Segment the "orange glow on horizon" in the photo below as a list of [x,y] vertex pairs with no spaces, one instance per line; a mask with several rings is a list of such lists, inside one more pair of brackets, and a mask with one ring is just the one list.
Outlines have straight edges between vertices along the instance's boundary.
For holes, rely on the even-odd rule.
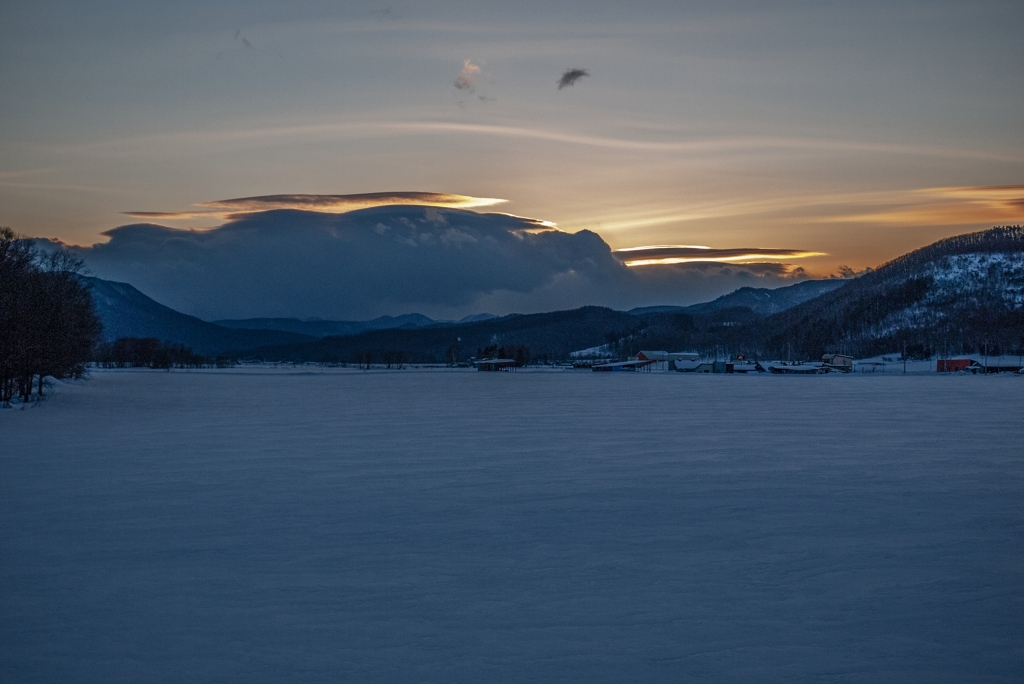
[[[776,261],[766,261],[766,254],[753,253],[732,256],[684,257],[670,257],[628,260],[622,262],[628,267],[636,267],[658,265],[666,265],[701,262],[711,262],[745,264],[760,263],[781,263]],[[822,252],[795,252],[784,255],[786,259],[796,259],[827,255]]]

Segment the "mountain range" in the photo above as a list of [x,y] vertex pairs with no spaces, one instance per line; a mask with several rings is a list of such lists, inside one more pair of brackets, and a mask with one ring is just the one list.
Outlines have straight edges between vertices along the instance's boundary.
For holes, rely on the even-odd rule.
[[383,316],[367,321],[340,321],[317,319],[275,318],[233,319],[219,320],[212,322],[223,327],[238,329],[271,330],[285,331],[315,337],[340,336],[351,335],[373,330],[402,329],[412,329],[435,325],[445,325],[476,322],[496,318],[493,314],[484,313],[466,316],[458,321],[439,321],[417,313],[411,313],[398,316]]
[[483,314],[456,321],[436,321],[416,313],[363,321],[332,321],[288,318],[203,321],[159,304],[129,285],[87,277],[106,337],[152,337],[189,346],[199,352],[270,360],[354,362],[387,357],[413,362],[442,361],[469,357],[491,346],[528,348],[535,359],[565,359],[571,351],[608,344],[622,357],[643,349],[693,349],[707,352],[814,358],[829,350],[865,355],[907,348],[915,353],[975,351],[983,346],[1006,351],[1024,346],[1024,229],[1005,227],[946,239],[901,257],[853,279],[810,280],[774,290],[744,287],[709,302],[688,306],[645,307],[622,312],[600,307],[501,317]]
[[968,353],[985,349],[1012,353],[1024,349],[1024,229],[1014,225],[945,239],[896,259],[849,282],[842,287],[802,303],[735,332],[731,342],[738,344],[740,336],[770,355],[792,350],[807,358],[823,350],[843,350],[865,356],[902,349],[905,345],[922,355],[933,353]]
[[[710,302],[688,307],[663,306],[618,312],[600,307],[587,307],[573,311],[499,317],[486,313],[471,315],[457,321],[438,321],[417,313],[380,317],[366,321],[342,321],[288,318],[229,319],[210,322],[176,311],[153,300],[129,284],[85,277],[104,328],[103,339],[109,341],[122,337],[154,337],[166,342],[186,345],[201,354],[212,355],[228,354],[245,356],[254,349],[261,357],[293,360],[305,358],[305,352],[289,349],[290,345],[314,344],[308,350],[334,348],[333,352],[319,352],[317,358],[347,358],[354,348],[375,348],[382,344],[397,348],[412,346],[429,357],[434,346],[426,340],[436,340],[444,349],[434,351],[442,355],[451,343],[450,334],[438,330],[458,328],[482,347],[517,330],[509,344],[522,344],[555,358],[595,339],[605,340],[612,331],[630,331],[637,327],[638,320],[657,319],[669,314],[686,313],[708,313],[747,305],[759,313],[780,310],[843,284],[841,280],[807,281],[775,290],[746,287]],[[572,334],[555,333],[551,328],[560,325],[578,327]],[[317,342],[321,338],[352,338],[345,341]],[[599,321],[605,327],[595,333],[589,326]]]
[[204,355],[216,355],[235,350],[242,350],[265,345],[296,343],[314,340],[314,336],[276,329],[252,329],[230,328],[201,320],[158,303],[127,283],[121,283],[83,276],[82,280],[90,289],[96,312],[102,323],[104,341],[112,341],[120,337],[157,338],[166,342],[183,344]]
[[631,309],[628,313],[639,315],[655,313],[673,313],[702,314],[735,307],[745,307],[760,315],[770,315],[787,309],[843,286],[848,281],[838,278],[822,280],[806,280],[790,286],[775,289],[743,287],[709,302],[680,307],[676,306],[658,306],[642,307]]

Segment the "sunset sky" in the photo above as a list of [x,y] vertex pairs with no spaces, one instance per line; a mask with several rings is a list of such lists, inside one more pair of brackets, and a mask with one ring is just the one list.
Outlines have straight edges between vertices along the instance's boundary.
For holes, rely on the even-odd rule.
[[[22,233],[85,246],[107,241],[102,233],[123,224],[149,222],[180,229],[217,227],[238,207],[215,204],[233,198],[414,192],[481,198],[439,203],[551,222],[564,232],[594,231],[614,250],[657,247],[637,254],[684,264],[696,247],[710,247],[727,262],[779,262],[816,276],[873,266],[942,237],[1024,220],[1024,2],[793,2],[783,3],[587,2],[263,2],[42,2],[0,6],[0,223]],[[558,81],[569,68],[586,70],[561,89]],[[327,207],[328,212],[375,205],[375,200]],[[304,207],[278,201],[245,209]]]

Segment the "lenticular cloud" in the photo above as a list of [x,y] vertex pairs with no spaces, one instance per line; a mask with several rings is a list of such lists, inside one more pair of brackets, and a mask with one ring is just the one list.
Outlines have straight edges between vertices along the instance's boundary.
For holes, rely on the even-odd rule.
[[380,192],[372,193],[337,195],[307,194],[284,194],[259,196],[204,202],[193,205],[200,209],[175,212],[129,211],[124,214],[137,218],[175,220],[206,216],[215,216],[223,218],[239,217],[243,214],[282,209],[289,209],[335,213],[342,213],[379,206],[410,205],[457,208],[468,208],[490,206],[507,201],[503,199],[475,197],[448,193],[420,192]]
[[[742,286],[775,287],[793,282],[783,264],[740,265],[712,263],[627,267],[598,235],[589,231],[565,233],[542,221],[508,215],[439,207],[398,205],[335,213],[286,209],[235,213],[227,223],[209,230],[182,230],[149,223],[127,225],[107,231],[108,242],[76,250],[96,277],[129,283],[165,305],[208,320],[267,316],[366,319],[380,315],[418,312],[436,318],[457,318],[482,311],[527,313],[599,304],[621,309],[656,304],[687,304],[710,299]],[[224,210],[255,209],[265,198],[226,201]]]
[[594,285],[621,279],[625,270],[598,235],[586,231],[570,234],[551,229],[541,222],[513,216],[429,207],[391,206],[338,214],[285,210],[248,214],[209,231],[180,230],[152,224],[126,225],[107,232],[109,242],[80,250],[92,271],[101,278],[126,281],[168,305],[202,317],[217,318],[256,315],[345,317],[371,316],[382,310],[438,309],[466,306],[483,294],[504,291],[526,294],[568,274]]

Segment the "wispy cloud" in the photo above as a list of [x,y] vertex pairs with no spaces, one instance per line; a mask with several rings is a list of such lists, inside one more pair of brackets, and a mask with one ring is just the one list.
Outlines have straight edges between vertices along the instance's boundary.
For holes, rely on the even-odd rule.
[[941,226],[1018,223],[1024,221],[1024,185],[1005,185],[1001,186],[957,186],[928,188],[905,192],[892,199],[888,206],[864,211],[855,211],[823,218],[819,220],[835,223],[854,223],[887,224],[898,226],[928,225]]
[[388,137],[396,135],[429,135],[455,132],[483,136],[530,139],[606,149],[685,155],[711,155],[721,153],[742,153],[780,150],[890,154],[942,158],[971,159],[1018,163],[1024,161],[1024,153],[1006,152],[927,145],[913,145],[851,140],[775,136],[737,136],[650,140],[576,133],[562,130],[495,124],[479,124],[445,121],[355,121],[211,131],[186,131],[117,139],[64,148],[59,151],[106,152],[114,154],[129,154],[140,148],[164,145],[199,144],[205,145],[276,144],[283,140]]
[[789,225],[838,224],[856,224],[904,226],[970,226],[1024,223],[1024,185],[1002,186],[962,186],[839,193],[831,192],[806,192],[738,198],[726,196],[710,200],[694,200],[670,205],[614,211],[591,217],[580,225],[599,224],[601,233],[623,233],[660,226],[746,216],[758,216],[765,220],[780,221]]
[[715,249],[703,246],[687,245],[656,245],[621,249],[613,252],[614,256],[629,267],[680,264],[699,262],[719,262],[734,263],[757,262],[777,262],[781,259],[796,259],[826,255],[821,252],[802,250],[771,248],[737,248]]
[[581,79],[590,75],[588,70],[579,68],[571,68],[564,71],[564,72],[557,82],[557,86],[558,90],[574,85]]
[[458,77],[454,80],[454,86],[460,90],[472,93],[476,91],[476,81],[481,72],[480,66],[474,64],[468,59],[464,61],[462,70]]
[[411,205],[452,208],[469,208],[489,206],[505,202],[503,199],[474,197],[447,193],[415,192],[382,192],[374,193],[339,195],[287,194],[247,197],[198,203],[193,205],[201,209],[173,212],[130,211],[124,213],[135,218],[177,220],[209,216],[221,218],[239,217],[246,214],[281,209],[289,209],[338,214],[371,207],[401,205]]

